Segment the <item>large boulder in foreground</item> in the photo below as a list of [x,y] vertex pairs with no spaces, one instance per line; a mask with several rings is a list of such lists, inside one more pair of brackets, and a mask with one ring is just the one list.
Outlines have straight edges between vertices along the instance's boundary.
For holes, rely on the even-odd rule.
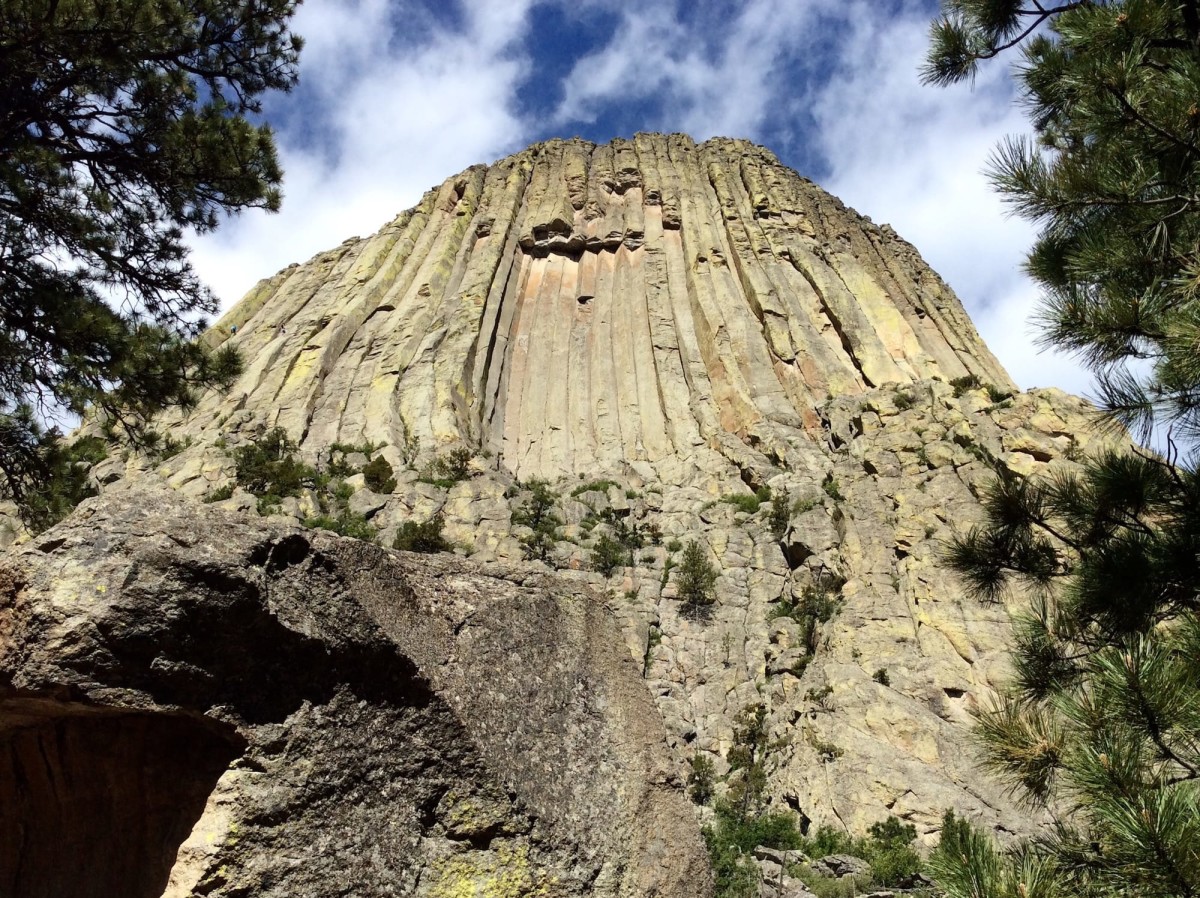
[[285,527],[196,504],[168,491],[112,491],[0,562],[0,894],[7,896],[122,896],[467,895],[694,896],[712,892],[707,859],[661,720],[608,610],[591,594],[550,577],[482,572],[451,556],[411,556],[319,532]]

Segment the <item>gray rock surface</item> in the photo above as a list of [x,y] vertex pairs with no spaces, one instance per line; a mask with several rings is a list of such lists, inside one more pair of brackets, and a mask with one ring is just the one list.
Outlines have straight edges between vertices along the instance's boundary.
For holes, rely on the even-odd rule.
[[0,894],[15,896],[288,895],[498,895],[691,896],[709,891],[707,859],[659,716],[609,612],[588,589],[521,571],[486,572],[452,557],[407,556],[332,535],[262,522],[194,503],[168,491],[131,489],[87,502],[71,519],[4,559],[0,576]]

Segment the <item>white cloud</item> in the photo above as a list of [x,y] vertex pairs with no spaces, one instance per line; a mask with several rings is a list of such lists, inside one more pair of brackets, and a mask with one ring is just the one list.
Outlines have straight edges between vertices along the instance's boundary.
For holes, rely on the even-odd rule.
[[714,136],[751,136],[757,133],[767,115],[777,107],[775,94],[781,75],[780,62],[801,50],[808,28],[820,12],[820,4],[805,0],[747,0],[732,14],[725,4],[700,4],[692,11],[696,18],[687,28],[680,17],[680,7],[672,2],[634,6],[611,1],[591,3],[618,12],[621,20],[610,41],[575,64],[556,114],[556,123],[592,122],[614,105],[653,98],[663,103],[661,128],[687,132],[698,140]]
[[1030,223],[1010,217],[983,172],[990,153],[1003,136],[1029,130],[1024,114],[1014,104],[1013,87],[1003,60],[982,67],[975,84],[943,89],[921,85],[917,71],[927,47],[928,11],[921,4],[889,20],[870,15],[870,4],[848,3],[837,68],[812,92],[818,142],[832,172],[824,187],[878,222],[889,222],[957,291],[988,344],[1021,387],[1057,385],[1076,393],[1087,392],[1091,379],[1071,357],[1038,351],[1032,319],[1038,288],[1022,273],[1021,263],[1036,234]]
[[[285,174],[283,210],[274,216],[252,211],[226,222],[217,232],[193,240],[193,263],[228,308],[261,278],[354,236],[372,233],[399,212],[415,204],[423,191],[474,163],[490,161],[521,146],[527,140],[524,126],[514,111],[517,85],[529,64],[520,44],[531,1],[467,4],[464,27],[456,31],[419,11],[388,0],[307,0],[296,17],[293,29],[307,39],[300,71],[310,103],[289,109],[277,127],[277,141]],[[405,46],[405,33],[420,33],[422,43]]]

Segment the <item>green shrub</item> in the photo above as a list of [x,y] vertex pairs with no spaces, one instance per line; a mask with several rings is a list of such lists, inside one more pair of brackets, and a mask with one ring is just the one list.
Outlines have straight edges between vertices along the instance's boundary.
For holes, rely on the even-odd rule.
[[726,756],[732,779],[727,795],[728,805],[744,820],[759,817],[762,813],[767,777],[767,752],[769,748],[766,723],[767,715],[766,705],[760,702],[743,707],[734,718],[733,743]]
[[835,743],[823,740],[813,735],[809,740],[811,745],[816,751],[821,760],[825,762],[831,762],[841,758],[844,754],[844,749]]
[[406,521],[399,528],[393,542],[393,548],[406,551],[430,554],[452,551],[452,546],[443,536],[444,516],[439,512],[425,522]]
[[953,379],[949,382],[953,389],[955,398],[961,398],[968,391],[978,389],[981,385],[980,378],[974,374],[969,374],[962,377]]
[[935,868],[944,863],[948,863],[952,867],[960,863],[960,858],[967,855],[967,844],[972,835],[974,828],[966,818],[957,818],[953,809],[947,809],[943,817],[939,844],[929,856],[929,865]]
[[824,479],[822,485],[823,490],[829,497],[835,501],[843,501],[845,497],[841,494],[838,482],[830,472]]
[[813,858],[818,858],[836,854],[847,854],[856,855],[861,849],[854,838],[844,830],[825,824],[818,828],[814,836],[803,840],[800,849]]
[[759,512],[762,501],[757,494],[745,495],[747,494],[726,494],[721,497],[720,501],[724,503],[732,505],[740,511],[752,514]]
[[39,533],[63,519],[82,501],[96,494],[89,477],[91,468],[107,456],[107,443],[99,437],[82,437],[70,444],[65,443],[54,430],[40,435],[38,445],[30,448],[30,454],[37,459],[31,466],[36,472],[21,488],[10,493],[17,501],[21,517],[32,533]]
[[330,478],[339,478],[343,479],[352,475],[359,473],[359,469],[349,464],[344,453],[339,452],[330,448],[328,463],[322,472]]
[[611,576],[616,569],[632,562],[629,551],[618,540],[614,539],[607,534],[602,534],[596,542],[591,551],[590,562],[592,569],[607,577]]
[[871,677],[876,682],[886,687],[890,685],[890,677],[886,668],[878,668]]
[[512,524],[528,526],[533,533],[519,538],[526,559],[548,562],[552,559],[553,550],[560,537],[562,521],[555,509],[558,496],[550,487],[547,481],[534,477],[523,485],[530,495],[511,515]]
[[339,535],[367,541],[373,541],[377,535],[375,528],[361,515],[344,508],[335,515],[324,513],[304,520],[303,525],[315,529],[324,529],[335,533]]
[[866,845],[865,857],[871,865],[872,877],[879,886],[892,887],[905,885],[916,874],[921,872],[923,867],[921,859],[910,845],[917,838],[914,825],[902,823],[896,816],[889,816],[886,820],[872,824],[868,831],[870,837]]
[[647,675],[652,661],[655,649],[661,644],[662,638],[662,633],[657,625],[651,624],[648,630],[646,647],[644,652],[643,663],[643,678]]
[[785,533],[791,517],[791,502],[790,495],[786,492],[776,494],[772,497],[769,515],[769,525],[772,533],[777,539],[781,539]]
[[775,745],[768,740],[766,706],[759,703],[744,707],[734,720],[733,744],[727,755],[733,779],[726,797],[715,803],[713,824],[703,830],[716,878],[715,895],[719,898],[754,898],[758,895],[759,871],[750,853],[759,845],[784,850],[799,848],[803,841],[792,814],[766,812],[763,807],[769,751]]
[[717,571],[708,560],[702,548],[694,541],[690,541],[685,548],[679,565],[676,580],[677,595],[686,608],[697,614],[704,614],[715,602],[715,586],[717,578]]
[[203,500],[206,503],[212,503],[226,500],[231,498],[235,490],[235,486],[232,482],[221,487],[215,488],[204,495]]
[[261,516],[268,516],[276,513],[281,510],[281,497],[274,494],[268,494],[257,497],[256,508],[257,514]]
[[836,575],[823,573],[814,584],[809,585],[804,588],[798,600],[793,602],[781,601],[775,607],[773,617],[789,616],[801,625],[801,639],[811,656],[819,647],[820,625],[829,621],[841,610],[843,603],[838,593],[844,584],[844,580]]
[[160,462],[174,457],[193,444],[191,437],[186,437],[182,440],[176,439],[169,434],[162,434],[157,431],[147,431],[143,436],[143,443],[147,456]]
[[819,688],[811,688],[806,691],[805,696],[805,700],[816,704],[820,709],[828,712],[833,710],[834,706],[832,698],[833,692],[833,686],[826,684]]
[[376,443],[369,441],[359,444],[352,444],[337,442],[330,444],[329,449],[331,454],[335,452],[345,455],[360,453],[366,456],[367,460],[371,460],[375,452],[387,445],[387,442]]
[[301,462],[295,455],[298,447],[282,427],[276,427],[234,451],[236,482],[250,493],[262,499],[268,499],[267,506],[278,505],[279,500],[285,497],[300,495],[302,488],[315,485],[317,474],[314,468]]
[[802,838],[790,813],[770,813],[748,818],[742,816],[726,802],[720,800],[715,807],[715,819],[712,825],[704,827],[703,834],[712,864],[716,883],[715,898],[758,898],[759,870],[750,853],[759,846],[787,850],[801,847]]
[[612,480],[603,479],[590,481],[577,487],[572,490],[571,495],[574,498],[579,496],[587,492],[600,492],[607,493],[607,490],[618,485]]
[[710,758],[705,754],[698,752],[690,759],[691,771],[688,776],[689,796],[696,804],[705,805],[709,803],[713,796],[716,776],[715,771],[715,766]]
[[911,393],[905,390],[896,390],[893,395],[894,404],[898,410],[906,410],[912,407],[915,403],[915,398]]
[[458,447],[449,452],[434,459],[427,470],[420,478],[424,482],[428,482],[443,488],[448,488],[459,482],[467,479],[471,476],[470,463],[474,456],[472,452],[465,447]]
[[394,492],[397,483],[394,477],[394,471],[392,465],[382,456],[378,456],[368,463],[362,470],[367,488],[376,493],[387,494]]
[[816,507],[821,504],[817,498],[809,497],[805,498],[797,499],[792,505],[791,511],[793,515],[802,514]]
[[857,898],[872,891],[873,881],[869,875],[849,875],[838,878],[829,877],[818,873],[805,864],[796,864],[789,867],[789,874],[802,881],[807,889],[817,898]]

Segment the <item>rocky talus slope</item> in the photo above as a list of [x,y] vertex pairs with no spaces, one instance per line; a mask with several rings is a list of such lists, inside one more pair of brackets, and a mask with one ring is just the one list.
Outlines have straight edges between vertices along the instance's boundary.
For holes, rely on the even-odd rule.
[[[980,773],[967,733],[970,715],[1005,674],[1008,610],[971,600],[940,559],[948,536],[977,519],[993,459],[1024,473],[1051,472],[1101,444],[1085,402],[1051,389],[1020,394],[979,338],[956,297],[909,246],[746,142],[641,134],[606,146],[556,140],[450,178],[386,227],[262,281],[204,337],[239,348],[248,365],[237,385],[162,425],[183,449],[169,458],[113,457],[94,470],[105,491],[66,523],[9,554],[0,612],[0,736],[10,743],[6,770],[42,771],[0,809],[45,803],[53,783],[88,771],[87,727],[106,725],[136,745],[188,743],[190,755],[145,775],[146,808],[166,821],[138,843],[149,896],[170,878],[169,895],[300,895],[342,875],[362,885],[354,894],[645,895],[706,894],[698,827],[706,812],[685,803],[686,761],[705,756],[725,775],[738,712],[764,703],[771,737],[767,798],[808,826],[839,825],[856,834],[893,813],[932,839],[948,806],[1002,833],[1027,832],[1035,824]],[[235,482],[235,454],[278,426],[336,483],[265,502]],[[298,526],[329,512],[330,489],[360,532],[389,547],[402,526],[440,516],[460,558],[405,555]],[[59,827],[81,845],[97,830],[39,817],[16,837],[0,826],[0,855],[45,872],[57,863],[30,835]],[[714,604],[702,613],[680,600],[682,556],[693,541],[716,572]],[[541,527],[528,513],[543,479],[555,500]],[[394,484],[355,473],[371,457],[388,461]],[[133,788],[134,769],[110,758],[113,788]],[[102,829],[129,813],[86,799]]]

